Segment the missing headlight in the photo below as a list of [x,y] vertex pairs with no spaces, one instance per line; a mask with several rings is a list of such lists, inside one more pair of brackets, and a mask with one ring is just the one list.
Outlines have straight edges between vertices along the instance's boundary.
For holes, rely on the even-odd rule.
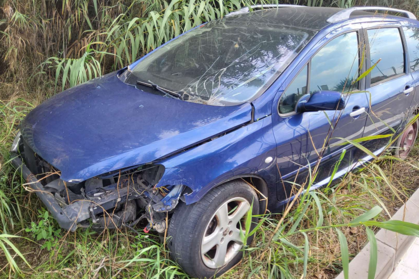
[[118,179],[123,180],[128,178],[133,179],[138,182],[139,181],[144,185],[148,187],[156,185],[163,175],[165,170],[164,165],[157,165],[147,164],[139,166],[125,169],[117,171],[109,172],[97,177],[99,179],[103,180],[103,183],[109,185],[115,183]]

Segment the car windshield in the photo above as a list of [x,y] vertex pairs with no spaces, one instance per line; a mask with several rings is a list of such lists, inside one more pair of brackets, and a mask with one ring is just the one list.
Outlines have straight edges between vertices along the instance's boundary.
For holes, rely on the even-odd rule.
[[[269,86],[307,43],[314,35],[314,31],[294,28],[289,26],[234,20],[227,19],[214,21],[195,29],[156,50],[138,63],[126,76],[125,82],[132,84],[148,84],[153,86],[179,93],[182,100],[218,106],[237,105],[250,100]],[[143,90],[153,90],[148,88]]]

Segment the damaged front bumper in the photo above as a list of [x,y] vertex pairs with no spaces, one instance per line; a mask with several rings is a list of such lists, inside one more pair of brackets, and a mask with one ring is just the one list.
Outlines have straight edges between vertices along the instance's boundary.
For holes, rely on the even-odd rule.
[[75,202],[63,208],[59,204],[55,199],[53,194],[45,190],[44,186],[38,181],[25,164],[23,164],[22,160],[17,153],[12,151],[11,154],[12,159],[11,164],[21,172],[24,179],[25,179],[29,186],[36,194],[43,203],[54,218],[62,228],[67,230],[74,231],[77,229],[77,223],[78,223],[89,218],[89,210],[90,202],[82,201]]
[[35,165],[48,165],[39,158],[36,158],[37,163],[33,157],[28,158],[26,152],[33,156],[33,152],[22,143],[19,143],[19,134],[12,146],[11,155],[11,163],[22,175],[31,191],[35,192],[54,218],[63,229],[74,231],[79,227],[87,227],[91,226],[95,229],[116,228],[126,224],[136,224],[139,219],[147,219],[149,223],[144,231],[154,228],[159,232],[165,231],[167,212],[173,210],[177,205],[185,187],[181,185],[177,185],[155,188],[156,180],[161,178],[161,169],[150,171],[154,166],[146,168],[134,168],[123,174],[119,172],[93,178],[75,185],[62,181],[57,174],[44,176],[40,178],[39,171],[32,171]]

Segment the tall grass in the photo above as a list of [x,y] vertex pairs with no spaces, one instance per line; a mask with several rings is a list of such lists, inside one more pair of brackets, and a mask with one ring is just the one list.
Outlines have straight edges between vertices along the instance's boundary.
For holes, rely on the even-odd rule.
[[95,58],[94,54],[98,52],[91,49],[89,44],[86,50],[82,57],[75,59],[67,58],[69,59],[60,59],[56,57],[52,57],[48,58],[46,62],[41,66],[55,69],[55,83],[56,87],[59,83],[63,84],[61,90],[64,90],[66,86],[71,87],[81,84],[87,81],[100,76],[102,72],[100,62]]
[[30,265],[22,254],[10,240],[10,239],[17,238],[17,236],[5,234],[0,234],[0,250],[2,250],[9,264],[12,271],[14,272],[21,273],[21,271],[14,258],[10,252],[9,249],[14,251],[17,256],[20,257],[30,268]]
[[[67,85],[71,87],[84,82],[100,75],[106,70],[115,70],[132,63],[144,54],[149,52],[175,37],[205,22],[221,18],[230,11],[252,4],[251,2],[237,1],[225,2],[221,1],[217,2],[209,0],[198,2],[194,0],[183,2],[179,0],[174,0],[169,3],[163,2],[164,8],[159,12],[150,10],[147,17],[129,17],[129,9],[115,18],[108,26],[98,30],[86,30],[88,39],[84,40],[82,45],[77,45],[77,52],[81,57],[77,59],[53,57],[48,58],[46,62],[42,64],[45,68],[55,69],[56,84],[61,83],[63,90]],[[89,20],[89,28],[93,27]],[[71,48],[69,52],[76,51]]]

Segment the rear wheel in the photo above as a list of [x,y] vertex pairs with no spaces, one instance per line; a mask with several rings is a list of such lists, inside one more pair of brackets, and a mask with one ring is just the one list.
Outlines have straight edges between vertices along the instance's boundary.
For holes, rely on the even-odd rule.
[[[243,254],[241,250],[244,244],[240,235],[245,233],[245,222],[248,211],[253,207],[252,215],[259,215],[259,205],[258,198],[254,190],[245,183],[234,181],[213,189],[200,202],[190,205],[180,204],[174,213],[170,222],[168,234],[170,238],[168,243],[172,258],[179,263],[186,272],[193,277],[204,278],[209,278],[220,275],[232,267],[239,262]],[[256,224],[257,218],[252,218],[252,229]],[[252,240],[251,236],[248,240],[249,245]]]
[[418,126],[418,121],[417,121],[410,125],[409,125],[399,137],[397,141],[395,153],[396,157],[398,157],[404,160],[407,158],[414,145],[417,138],[419,125]]

